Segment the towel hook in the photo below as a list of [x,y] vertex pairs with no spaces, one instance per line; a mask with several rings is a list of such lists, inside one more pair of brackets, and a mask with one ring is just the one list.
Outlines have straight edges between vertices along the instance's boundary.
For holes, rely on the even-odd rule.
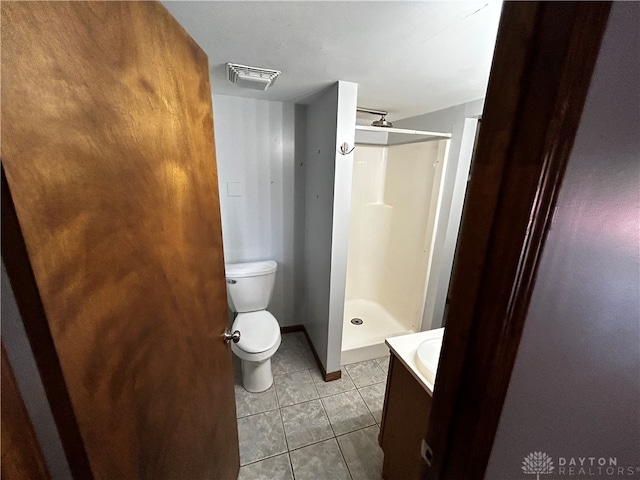
[[343,155],[347,155],[351,153],[355,148],[355,146],[350,149],[348,143],[344,142],[340,147],[339,152]]

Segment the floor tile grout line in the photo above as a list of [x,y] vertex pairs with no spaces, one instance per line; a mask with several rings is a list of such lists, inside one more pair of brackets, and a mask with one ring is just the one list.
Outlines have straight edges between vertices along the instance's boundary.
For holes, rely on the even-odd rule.
[[347,467],[347,475],[348,473],[350,479],[353,480],[353,475],[351,472],[351,468],[350,470],[349,465],[347,462],[347,457],[344,456],[344,452],[342,451],[342,447],[340,446],[340,442],[338,441],[338,437],[336,437],[336,444],[338,445],[338,449],[340,452],[341,457],[342,455],[342,459],[344,462],[344,466]]
[[276,386],[275,381],[275,375],[272,382],[272,385],[276,399],[276,405],[279,409],[280,407],[280,402],[279,397]]
[[337,393],[329,394],[331,395],[326,395],[323,397],[320,398],[328,398],[343,394],[357,389],[359,388],[354,385],[354,388],[352,389],[345,390]]
[[289,452],[287,449],[287,451],[271,455],[268,456],[251,462],[243,465],[241,465],[241,468],[256,464],[266,460],[269,460],[282,455],[288,455],[289,457]]
[[243,419],[266,413],[271,412],[280,408],[281,407],[277,406],[273,408],[272,408],[259,412],[249,414],[241,417],[237,417],[237,420]]
[[291,457],[290,451],[287,452],[287,453],[291,470],[292,480],[295,480],[295,472],[293,464]]
[[372,412],[360,391],[360,389],[356,389],[366,408],[374,422],[375,423],[377,424],[375,417]]
[[[363,429],[377,424],[375,417],[372,413],[366,402],[357,388],[355,390],[358,391],[359,396],[361,399],[374,422],[375,423],[360,427],[355,429],[351,431],[339,434],[335,434],[335,438],[336,437],[345,435],[361,429]],[[339,394],[333,395],[335,396],[347,393],[353,392],[354,390],[348,390],[350,391],[343,392]],[[333,425],[329,418],[329,422],[333,430]],[[329,396],[324,398],[330,398]],[[325,407],[323,402],[323,408]],[[328,418],[328,412],[327,415]],[[326,407],[325,410],[326,412]],[[334,432],[335,433],[335,429]]]
[[[316,398],[308,401],[297,404],[295,405],[301,405],[305,403],[310,403],[315,401],[319,401],[328,424],[331,430],[331,436],[322,440],[315,441],[307,445],[305,445],[291,449],[289,445],[288,439],[286,433],[286,427],[285,430],[285,438],[287,446],[288,451],[291,452],[307,446],[322,442],[328,440],[332,438],[336,438],[336,436],[323,404],[322,403],[320,398]],[[281,417],[283,420],[282,413],[281,413]],[[283,428],[284,426],[284,419],[283,421]]]
[[[261,392],[250,392],[245,389],[245,394],[247,394],[250,396],[257,395],[261,395],[267,393],[272,387],[276,402],[276,406],[273,408],[268,408],[265,410],[247,414],[247,415],[237,416],[236,418],[238,419],[263,413],[273,410],[279,407],[276,389],[274,383],[267,389]],[[234,392],[234,397],[236,405],[236,412],[238,412],[237,405],[238,407],[238,397],[237,392]],[[238,386],[244,388],[241,384]]]
[[281,422],[284,440],[285,440],[285,448],[287,449],[287,453],[291,452],[290,451],[289,445],[289,441],[287,436],[286,429],[284,425],[284,420],[282,414],[282,410],[279,408],[278,410]]
[[[317,399],[321,400],[319,390],[318,392],[317,385],[312,381],[313,386],[315,391],[317,395]],[[321,403],[322,405],[322,402]]]
[[[365,427],[359,428],[350,432],[336,436],[336,441],[340,450],[348,470],[349,474],[353,480],[353,474],[351,473],[351,469],[349,468],[349,464],[347,461],[339,441],[338,439],[359,431],[362,431],[371,427],[375,425],[370,425]],[[379,431],[379,425],[375,424]]]
[[[337,441],[338,437],[343,437],[366,429],[376,425],[369,425],[367,426],[361,427],[346,433],[345,433],[321,440],[316,441],[293,449],[288,449],[288,443],[287,446],[287,451],[270,455],[261,459],[250,462],[241,466],[244,467],[283,455],[288,454],[290,459],[290,453],[298,450],[334,439]],[[293,471],[293,465],[291,465],[292,469]],[[345,465],[346,463],[346,457],[345,459]]]
[[[359,389],[357,389],[360,395],[368,409],[370,413],[373,417],[375,422],[379,425],[374,413]],[[366,387],[361,387],[363,388],[367,388],[372,386],[377,385],[384,383],[386,384],[386,382],[378,382],[378,383],[370,385]]]
[[320,398],[314,398],[312,399],[311,399],[296,403],[297,404],[288,405],[284,407],[279,407],[278,409],[280,410],[291,407],[296,406],[298,406],[307,403],[312,403],[310,402],[321,400]]
[[[291,451],[289,447],[288,439],[286,434],[286,430],[284,427],[284,420],[282,414],[282,408],[280,405],[280,400],[278,396],[277,400],[277,404],[279,408],[282,423],[284,432],[285,439],[285,443],[287,448],[287,455],[289,460],[289,464],[291,469],[291,474],[292,480],[295,480],[296,475],[291,456]],[[296,339],[299,344],[299,341],[296,337]],[[273,382],[275,383],[275,378]],[[277,389],[276,394],[277,396]],[[274,388],[275,390],[275,384]]]
[[[289,452],[288,445],[284,428],[284,426],[280,409],[277,409],[279,418],[280,418],[282,427],[282,435],[283,433],[285,451],[273,454],[246,464],[241,464],[241,467],[248,465],[280,455],[284,454]],[[264,413],[268,413],[266,412],[261,412]],[[245,418],[249,418],[247,417],[242,417]]]
[[305,400],[291,404],[287,405],[280,405],[279,398],[278,401],[278,406],[280,409],[285,408],[292,407],[290,406],[298,405],[320,399],[319,393],[317,389],[316,385],[311,382],[306,382],[312,384],[317,395],[317,397]]
[[344,464],[347,470],[347,472],[351,480],[353,480],[353,476],[352,474],[345,456],[339,443],[337,437],[335,437],[335,440],[339,450],[344,462]]
[[267,409],[263,411],[250,414],[241,416],[242,417],[237,417],[237,420],[239,420],[251,417],[265,413],[271,412],[275,410],[279,410],[280,408],[279,406],[275,406],[277,407]]
[[349,432],[338,435],[335,438],[343,437],[351,434],[357,432],[370,428],[374,426],[377,426],[377,424],[371,424],[373,425],[369,425],[362,427],[360,427],[356,429]]
[[353,480],[353,476],[352,476],[345,458],[343,453],[337,440],[337,437],[333,436],[333,437],[315,442],[304,446],[302,446],[288,452],[291,463],[292,471],[294,476],[294,480],[295,480],[295,470],[292,463],[291,457],[291,453],[308,447],[333,440],[335,441],[337,445],[344,463],[346,468],[347,468],[347,472],[351,480]]
[[387,376],[387,374],[385,374],[385,379],[381,381],[375,381],[371,383],[365,385],[361,385],[361,386],[356,385],[356,388],[361,389],[359,388],[364,388],[372,386],[377,384],[386,382]]
[[294,449],[289,451],[289,453],[290,453],[315,445],[332,440],[337,438],[335,435],[331,437],[320,440],[298,447],[294,448]]
[[383,368],[377,360],[377,358],[375,361],[377,366],[382,370],[385,375],[385,377],[388,373],[388,371]]
[[[384,368],[383,367],[378,360],[379,359],[375,359],[375,361],[379,364],[377,365],[385,371],[385,374],[388,374],[388,363],[390,362],[387,362],[387,367],[386,369]],[[378,357],[381,358],[383,357]]]
[[362,394],[358,388],[358,393],[359,393],[368,410],[374,419],[377,425],[377,421],[376,418],[374,414],[363,395]]
[[324,413],[331,430],[333,434],[333,438],[336,438],[337,436],[333,427],[333,425],[326,410],[326,408],[324,404],[323,400],[321,397],[320,402]]
[[[375,381],[371,383],[369,383],[365,385],[358,385],[354,379],[353,381],[353,375],[352,378],[354,385],[355,383],[356,388],[362,388],[377,384],[378,383],[383,383]],[[385,377],[385,382],[387,377],[387,372],[385,372],[383,368],[378,365],[378,363],[373,360],[366,360],[369,361],[373,361],[376,365],[376,367],[380,369],[383,373]],[[357,362],[360,363],[365,363],[363,362]]]

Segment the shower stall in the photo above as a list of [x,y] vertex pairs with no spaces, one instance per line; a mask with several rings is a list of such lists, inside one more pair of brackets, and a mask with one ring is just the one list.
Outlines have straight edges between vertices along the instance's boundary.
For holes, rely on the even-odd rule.
[[354,153],[345,298],[342,340],[342,364],[374,358],[388,353],[383,339],[393,336],[420,331],[425,303],[428,276],[432,261],[434,241],[449,143],[449,134],[391,128],[388,124],[383,128],[357,125],[356,146]]

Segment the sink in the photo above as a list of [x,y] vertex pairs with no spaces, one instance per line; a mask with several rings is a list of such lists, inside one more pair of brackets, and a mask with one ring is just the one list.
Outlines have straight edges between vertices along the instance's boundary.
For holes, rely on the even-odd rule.
[[419,371],[431,384],[435,384],[435,378],[443,339],[441,338],[433,338],[423,341],[418,347],[416,353],[416,363]]

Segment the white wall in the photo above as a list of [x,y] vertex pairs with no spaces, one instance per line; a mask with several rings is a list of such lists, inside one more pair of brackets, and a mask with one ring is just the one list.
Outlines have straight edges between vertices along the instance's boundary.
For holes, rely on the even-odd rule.
[[[347,155],[342,155],[336,152],[335,160],[336,164],[335,169],[331,269],[330,313],[329,320],[329,346],[327,356],[327,372],[335,372],[340,370],[341,359],[344,310],[346,285],[351,204],[351,198],[353,163],[353,152]],[[358,86],[356,83],[340,81],[338,85],[338,100],[336,126],[336,141],[338,147],[346,143],[351,149],[355,144],[355,130]]]
[[[443,184],[440,212],[437,224],[434,242],[434,254],[430,268],[422,326],[423,330],[441,327],[443,319],[446,299],[457,240],[471,159],[471,150],[463,148],[466,140],[475,138],[476,123],[464,120],[481,116],[484,103],[484,99],[477,100],[434,112],[394,122],[394,127],[450,133],[451,137],[447,163]],[[390,142],[398,138],[390,134]]]
[[294,156],[295,108],[293,104],[218,95],[213,95],[215,135],[225,262],[240,262],[272,259],[279,263],[274,292],[269,309],[278,320],[281,326],[299,324],[294,315],[294,287],[295,283],[294,250],[294,219],[295,161]]
[[638,469],[629,477],[627,466],[640,467],[640,36],[640,3],[614,2],[575,143],[559,195],[557,211],[544,248],[521,342],[486,474],[488,480],[521,478],[522,457],[533,451],[542,451],[552,457],[555,469],[549,479],[572,478],[567,470],[560,472],[559,458],[584,457],[615,457],[626,474],[609,476],[606,471],[580,474],[575,470],[573,478],[639,478]]
[[307,129],[306,144],[307,151],[305,170],[306,179],[305,190],[304,303],[305,307],[303,322],[327,373],[338,371],[340,367],[342,336],[342,323],[346,278],[352,163],[353,154],[343,156],[338,153],[338,146],[345,142],[353,147],[355,134],[355,119],[357,92],[357,85],[349,82],[339,82],[320,93],[307,107],[306,124]]

